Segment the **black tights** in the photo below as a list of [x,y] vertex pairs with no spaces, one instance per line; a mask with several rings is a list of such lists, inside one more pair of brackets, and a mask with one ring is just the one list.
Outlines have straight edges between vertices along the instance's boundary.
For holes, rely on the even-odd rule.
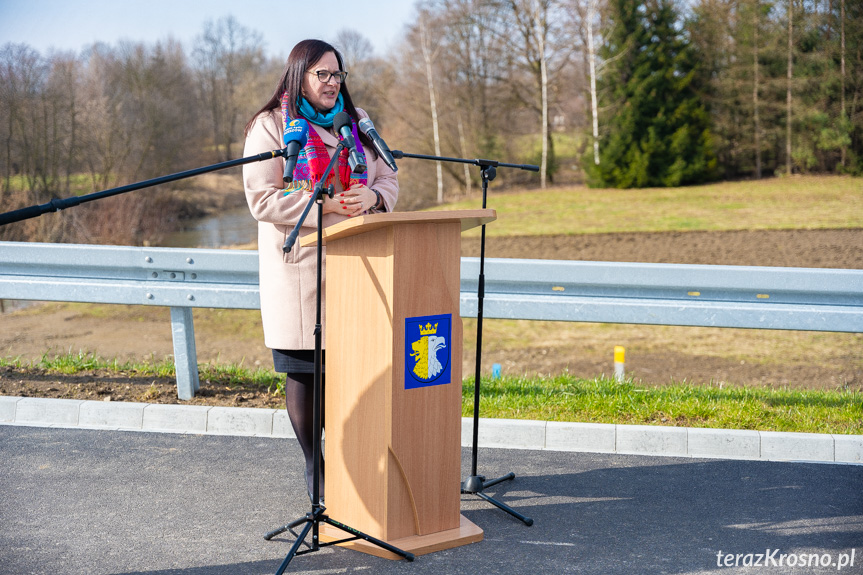
[[[294,431],[300,444],[305,460],[305,476],[310,497],[313,490],[313,471],[314,467],[313,446],[314,435],[313,422],[313,397],[314,373],[287,373],[285,390],[287,411]],[[324,470],[322,457],[320,465],[319,484],[321,497],[324,493]],[[321,424],[323,429],[323,393],[321,398],[322,414]],[[322,375],[322,388],[324,379]]]

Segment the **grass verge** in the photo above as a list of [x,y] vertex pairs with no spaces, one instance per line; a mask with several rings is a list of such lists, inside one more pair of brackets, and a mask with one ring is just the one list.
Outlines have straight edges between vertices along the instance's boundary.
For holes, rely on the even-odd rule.
[[[120,362],[115,359],[107,360],[90,353],[80,352],[50,356],[46,354],[38,361],[28,362],[18,358],[0,358],[0,367],[11,367],[21,370],[33,369],[47,373],[67,375],[79,375],[94,372],[107,372],[118,375],[145,377],[158,377],[175,378],[176,374],[173,360],[169,358],[147,362],[134,361]],[[207,363],[198,365],[199,380],[230,387],[241,386],[256,387],[269,393],[284,395],[284,378],[271,369],[259,368],[248,368],[241,365]]]
[[[841,391],[794,390],[753,387],[694,386],[682,382],[656,387],[639,385],[631,381],[618,382],[609,378],[583,379],[565,373],[554,377],[509,377],[482,380],[481,417],[551,421],[660,425],[733,429],[848,434],[863,434],[863,393],[849,390]],[[120,362],[102,359],[92,354],[79,353],[42,357],[41,361],[28,363],[17,359],[0,358],[0,365],[70,375],[101,371],[143,376],[174,377],[174,366],[170,360],[147,362]],[[231,365],[200,364],[199,369],[201,380],[221,385],[257,388],[262,393],[283,395],[283,378],[272,370]],[[470,417],[473,411],[473,378],[467,378],[462,385],[463,416]]]
[[[863,393],[852,391],[827,391],[774,389],[759,387],[694,386],[684,383],[676,383],[659,387],[641,386],[629,381],[619,382],[606,378],[584,379],[563,374],[552,377],[483,379],[480,412],[483,417],[555,421],[625,424],[640,424],[769,431],[857,434],[863,433]],[[463,382],[463,416],[471,416],[473,407],[473,377]]]
[[[489,236],[518,236],[634,232],[796,229],[863,228],[863,178],[832,176],[796,176],[788,178],[770,178],[756,181],[724,182],[698,186],[628,190],[612,189],[595,189],[579,186],[495,193],[489,198],[488,206],[497,210],[497,220],[486,229]],[[481,206],[481,196],[477,194],[472,198],[432,209],[475,209]],[[468,236],[479,235],[478,228],[464,233]]]

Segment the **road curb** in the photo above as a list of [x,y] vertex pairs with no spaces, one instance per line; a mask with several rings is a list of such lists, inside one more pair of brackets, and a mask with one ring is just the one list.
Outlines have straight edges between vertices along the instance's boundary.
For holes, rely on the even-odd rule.
[[[863,464],[863,435],[846,435],[632,425],[604,424],[479,418],[478,447],[707,458]],[[222,435],[237,435],[282,438],[295,438],[285,410],[97,401],[0,396],[0,425],[8,425]],[[473,423],[472,418],[462,418],[462,446],[472,447]]]

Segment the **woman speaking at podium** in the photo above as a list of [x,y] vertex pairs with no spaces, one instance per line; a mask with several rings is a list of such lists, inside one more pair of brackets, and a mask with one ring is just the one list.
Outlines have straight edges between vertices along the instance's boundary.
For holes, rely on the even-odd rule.
[[[362,213],[392,211],[398,196],[397,175],[376,155],[369,137],[357,130],[357,122],[368,115],[355,106],[349,93],[342,57],[334,47],[320,40],[303,40],[293,48],[272,96],[247,124],[244,157],[282,148],[286,125],[296,119],[305,119],[309,125],[308,139],[298,156],[291,183],[285,184],[285,160],[281,158],[245,165],[243,169],[244,188],[251,213],[258,222],[258,239],[261,307],[265,344],[272,352],[276,371],[286,374],[286,408],[305,458],[305,475],[310,495],[312,490],[314,332],[316,309],[316,248],[295,246],[288,254],[283,253],[284,242],[306,207],[315,184],[320,180],[340,140],[332,120],[340,112],[345,111],[352,119],[352,131],[360,155],[365,154],[366,173],[352,173],[346,149],[327,181],[335,186],[335,197],[324,196],[322,225],[326,227]],[[316,232],[318,223],[317,209],[312,209],[303,224],[299,238]],[[320,488],[323,496],[323,482],[321,477]]]

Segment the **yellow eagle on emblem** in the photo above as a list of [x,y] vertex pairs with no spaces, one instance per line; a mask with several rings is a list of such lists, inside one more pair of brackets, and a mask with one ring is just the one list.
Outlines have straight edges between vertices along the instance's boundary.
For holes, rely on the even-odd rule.
[[424,380],[428,380],[436,376],[442,371],[444,367],[437,357],[438,350],[445,348],[446,344],[445,338],[440,336],[435,335],[437,329],[437,325],[428,324],[420,329],[420,334],[424,336],[411,344],[413,351],[410,355],[415,360],[415,365],[412,371],[418,377]]

